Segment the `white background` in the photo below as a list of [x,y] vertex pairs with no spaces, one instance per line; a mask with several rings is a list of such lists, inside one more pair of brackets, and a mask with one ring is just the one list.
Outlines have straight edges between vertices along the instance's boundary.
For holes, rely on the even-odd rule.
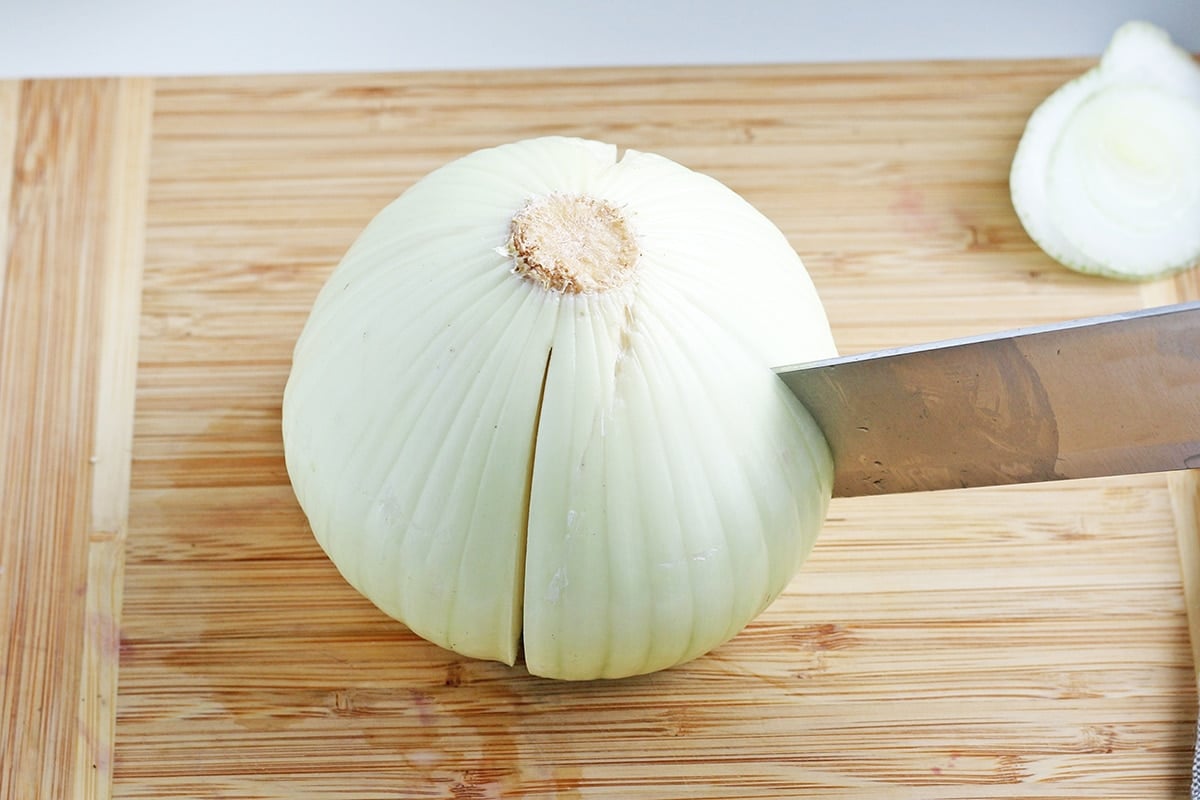
[[750,1],[616,0],[588,3],[569,0],[427,0],[420,2],[371,0],[0,0],[0,78],[142,74],[153,75],[677,64],[761,63],[862,60],[1094,56],[1102,50],[1115,27],[1131,18],[1147,19],[1167,29],[1174,39],[1192,52],[1200,51],[1200,0],[946,0]]

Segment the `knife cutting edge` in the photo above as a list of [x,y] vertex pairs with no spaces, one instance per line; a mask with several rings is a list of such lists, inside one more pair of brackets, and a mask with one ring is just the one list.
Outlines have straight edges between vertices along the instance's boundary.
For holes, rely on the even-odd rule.
[[776,372],[813,415],[833,452],[835,497],[948,489],[1200,468],[1200,301],[996,333],[879,351],[778,368]]

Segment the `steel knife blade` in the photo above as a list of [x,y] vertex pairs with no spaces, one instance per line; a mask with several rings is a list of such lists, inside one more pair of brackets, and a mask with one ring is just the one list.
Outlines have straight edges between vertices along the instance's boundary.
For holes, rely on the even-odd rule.
[[811,412],[830,445],[835,465],[834,496],[853,496],[961,488],[1200,468],[1200,301],[842,357],[776,369],[785,383]]

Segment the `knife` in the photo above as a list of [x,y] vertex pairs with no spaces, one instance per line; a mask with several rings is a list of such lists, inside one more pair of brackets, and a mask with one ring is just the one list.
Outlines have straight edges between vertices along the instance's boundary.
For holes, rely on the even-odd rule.
[[1193,302],[849,356],[778,368],[777,373],[813,415],[830,446],[834,461],[834,496],[853,496],[935,490],[1200,468],[1200,302]]

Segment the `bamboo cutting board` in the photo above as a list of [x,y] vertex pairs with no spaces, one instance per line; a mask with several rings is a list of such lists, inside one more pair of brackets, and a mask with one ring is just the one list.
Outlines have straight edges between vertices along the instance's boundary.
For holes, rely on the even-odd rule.
[[784,596],[738,637],[709,656],[674,670],[621,682],[570,685],[531,678],[520,669],[466,660],[418,640],[348,588],[314,542],[286,482],[279,432],[280,399],[292,345],[317,290],[353,237],[381,206],[430,169],[478,147],[545,133],[580,135],[661,153],[725,181],[781,225],[813,274],[845,353],[1200,297],[1195,274],[1142,287],[1082,277],[1055,266],[1023,234],[1007,200],[1007,167],[1026,117],[1040,99],[1091,61],[1042,61],[0,83],[0,377],[0,603],[2,691],[0,797],[456,798],[1177,798],[1185,795],[1196,711],[1195,642],[1200,642],[1200,491],[1192,473],[835,501],[815,552]]

